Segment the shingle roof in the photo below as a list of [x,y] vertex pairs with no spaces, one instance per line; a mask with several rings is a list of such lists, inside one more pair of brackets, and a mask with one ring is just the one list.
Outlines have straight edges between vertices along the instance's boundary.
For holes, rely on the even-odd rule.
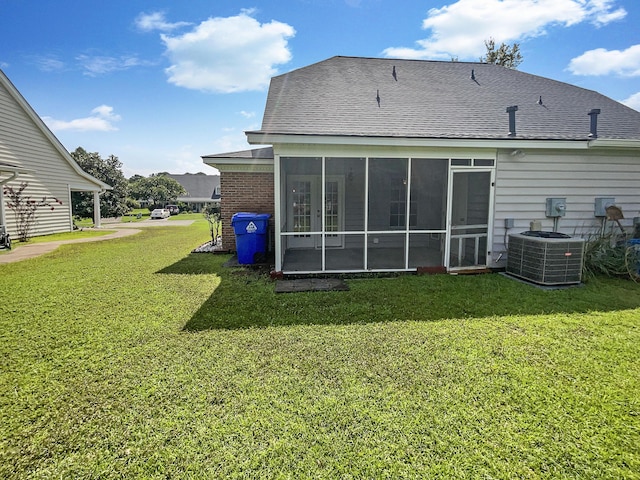
[[274,159],[273,147],[265,147],[259,148],[225,153],[217,154],[213,154],[202,156],[202,158],[226,158],[249,159]]
[[204,201],[212,199],[219,199],[220,195],[215,194],[216,190],[220,185],[220,177],[217,175],[207,175],[203,173],[192,174],[188,173],[186,174],[169,174],[168,176],[172,178],[182,185],[186,189],[187,194],[178,198],[178,200]]
[[273,78],[270,87],[261,132],[270,134],[372,136],[418,138],[443,138],[500,139],[515,138],[509,136],[509,115],[505,112],[508,106],[519,106],[516,115],[516,138],[587,140],[590,132],[589,112],[594,109],[602,110],[598,118],[598,138],[640,139],[640,113],[596,92],[561,82],[492,64],[348,57],[334,57],[329,59]]

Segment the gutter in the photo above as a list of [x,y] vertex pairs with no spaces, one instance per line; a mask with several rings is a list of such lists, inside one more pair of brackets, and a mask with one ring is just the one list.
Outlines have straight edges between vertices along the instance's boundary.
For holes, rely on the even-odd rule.
[[[390,146],[444,148],[463,148],[486,149],[515,148],[539,149],[560,148],[570,150],[586,150],[590,144],[584,139],[557,139],[521,138],[432,138],[381,136],[289,134],[254,132],[245,132],[249,144],[326,144],[368,146]],[[600,138],[591,142],[601,142]]]
[[592,140],[588,141],[589,148],[604,148],[627,149],[640,149],[640,140],[630,139],[607,139],[600,138]]

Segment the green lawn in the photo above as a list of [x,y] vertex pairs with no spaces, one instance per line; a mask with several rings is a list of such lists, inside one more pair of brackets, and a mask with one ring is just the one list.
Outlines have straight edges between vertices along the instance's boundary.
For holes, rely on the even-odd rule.
[[[119,217],[120,222],[125,223],[135,223],[150,219],[151,210],[150,212],[148,208],[142,208],[138,209],[132,209],[130,212]],[[198,220],[202,218],[202,214],[187,212],[181,212],[180,214],[169,217],[170,220]],[[74,220],[75,224],[78,228],[91,228],[94,224],[93,219],[88,218]],[[108,222],[102,227],[107,226],[108,228]]]
[[66,245],[43,257],[0,266],[0,478],[505,478],[640,479],[640,285],[625,280],[597,279],[580,288],[546,292],[497,275],[465,276],[408,276],[349,280],[350,291],[274,295],[271,280],[255,272],[222,267],[228,255],[190,254],[190,250],[208,240],[208,224],[200,218],[192,227],[153,227],[131,237],[86,244]]

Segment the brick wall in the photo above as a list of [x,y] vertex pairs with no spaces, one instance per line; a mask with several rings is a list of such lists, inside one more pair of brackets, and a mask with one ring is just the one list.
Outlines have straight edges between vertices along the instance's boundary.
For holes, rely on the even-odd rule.
[[236,251],[235,237],[231,222],[232,216],[238,212],[267,213],[271,214],[270,225],[270,234],[271,238],[268,244],[268,248],[272,248],[274,231],[274,178],[273,173],[239,172],[220,172],[221,203],[221,216],[223,224],[222,245],[224,249]]

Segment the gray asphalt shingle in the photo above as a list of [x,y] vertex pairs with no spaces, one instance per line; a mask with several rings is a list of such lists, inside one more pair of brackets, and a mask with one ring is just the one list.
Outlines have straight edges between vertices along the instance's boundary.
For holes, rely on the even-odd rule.
[[640,113],[597,92],[554,80],[491,64],[467,62],[453,62],[343,57],[339,56],[272,78],[260,133],[289,134],[400,137],[413,138],[440,138],[509,139],[509,117],[505,108],[518,105],[516,116],[516,138],[587,140],[590,132],[589,110],[600,109],[601,113],[598,117],[598,138],[640,139]]
[[220,195],[216,194],[216,190],[220,185],[220,179],[218,175],[207,175],[203,173],[192,174],[189,173],[185,174],[169,174],[168,176],[174,179],[184,187],[187,193],[185,196],[180,196],[178,199],[182,201],[188,200],[195,201],[205,201],[213,199],[219,199]]

